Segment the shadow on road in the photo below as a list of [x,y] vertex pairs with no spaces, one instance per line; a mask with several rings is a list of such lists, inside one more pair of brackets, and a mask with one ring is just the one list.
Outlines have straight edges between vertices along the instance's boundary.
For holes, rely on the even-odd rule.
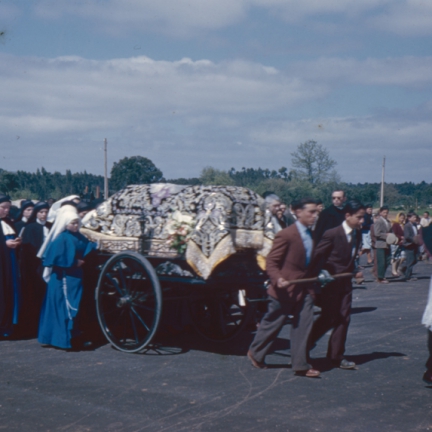
[[364,313],[368,312],[372,312],[376,310],[378,308],[376,307],[355,307],[351,309],[351,315],[356,314]]

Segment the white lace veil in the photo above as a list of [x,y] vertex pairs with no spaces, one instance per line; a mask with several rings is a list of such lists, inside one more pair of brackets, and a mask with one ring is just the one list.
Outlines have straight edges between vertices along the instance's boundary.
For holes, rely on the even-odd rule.
[[50,209],[47,217],[47,221],[51,223],[55,221],[57,213],[58,213],[61,208],[61,204],[66,201],[71,201],[74,199],[79,199],[81,198],[77,195],[73,195],[66,197],[59,200],[54,203],[53,204]]

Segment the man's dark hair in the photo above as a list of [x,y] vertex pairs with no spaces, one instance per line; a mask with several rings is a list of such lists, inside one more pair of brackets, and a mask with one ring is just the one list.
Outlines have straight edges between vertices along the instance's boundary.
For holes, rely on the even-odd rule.
[[427,214],[429,216],[430,215],[429,211],[424,211],[424,214]]
[[410,211],[409,213],[408,211],[407,218],[408,219],[409,219],[413,216],[419,217],[418,216],[415,212]]
[[336,189],[332,191],[332,196],[334,192],[341,192],[343,193],[343,197],[347,196],[346,195],[344,190],[342,189]]
[[365,209],[372,208],[373,210],[373,205],[369,203],[365,205]]
[[382,206],[381,208],[380,206],[379,212],[381,212],[385,210],[387,210],[388,212],[389,208],[388,206]]
[[299,210],[304,209],[307,204],[316,204],[316,200],[312,198],[303,198],[299,200],[297,200],[292,202],[292,209],[295,210]]
[[347,213],[351,215],[353,215],[359,211],[361,210],[365,210],[365,207],[360,201],[356,200],[348,200],[350,201],[346,202],[343,212],[346,214]]
[[323,204],[323,201],[320,199],[316,199],[318,200],[315,200],[317,205]]

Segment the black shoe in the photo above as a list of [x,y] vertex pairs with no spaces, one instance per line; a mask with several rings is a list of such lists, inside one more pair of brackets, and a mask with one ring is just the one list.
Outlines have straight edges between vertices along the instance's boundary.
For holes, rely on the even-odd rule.
[[340,360],[342,361],[335,360],[337,361],[332,361],[332,362],[335,366],[340,368],[343,369],[355,369],[356,367],[356,366],[355,362],[352,362],[345,359]]
[[432,372],[428,371],[426,371],[423,376],[422,379],[425,383],[430,384],[432,384]]

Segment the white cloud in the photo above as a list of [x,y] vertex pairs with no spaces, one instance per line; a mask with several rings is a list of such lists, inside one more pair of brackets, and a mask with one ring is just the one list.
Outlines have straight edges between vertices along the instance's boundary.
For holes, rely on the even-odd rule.
[[[330,17],[342,17],[357,24],[359,28],[368,24],[376,29],[407,35],[423,35],[432,33],[432,4],[431,0],[324,0],[161,0],[157,1],[149,0],[77,0],[72,2],[67,0],[39,0],[34,7],[37,15],[42,18],[55,19],[66,16],[73,15],[100,25],[107,31],[113,33],[121,33],[131,29],[189,36],[201,31],[219,29],[237,24],[246,18],[251,10],[258,8],[269,12],[275,17],[291,23],[301,24],[309,20],[308,24],[314,26],[318,29],[332,25],[326,20]],[[337,23],[346,26],[346,21]]]
[[244,18],[247,8],[248,0],[140,0],[108,0],[102,2],[98,0],[80,0],[72,2],[65,0],[41,0],[36,6],[35,10],[38,15],[45,18],[56,18],[70,14],[102,24],[109,31],[124,31],[130,28],[165,32],[183,35],[203,29],[214,29],[231,25]]
[[[408,180],[432,182],[430,160],[432,125],[427,119],[415,120],[408,117],[404,119],[397,115],[385,117],[332,117],[317,119],[312,118],[295,121],[270,121],[265,124],[259,124],[250,131],[250,140],[255,143],[255,148],[259,149],[266,144],[266,153],[276,154],[280,160],[284,154],[287,160],[289,154],[301,143],[307,140],[314,140],[325,146],[329,150],[332,157],[338,162],[337,170],[345,181],[352,182],[380,182],[380,166],[383,156],[387,156],[387,179],[391,182],[399,182]],[[266,158],[264,151],[262,157]]]
[[369,19],[370,24],[377,29],[383,30],[403,36],[426,36],[432,34],[432,2],[429,0],[402,0],[397,1],[393,1],[390,6],[385,11],[374,16]]
[[[307,85],[297,77],[291,78],[272,68],[253,63],[238,61],[215,63],[206,60],[196,61],[185,59],[173,62],[152,60],[146,57],[139,57],[101,61],[87,60],[77,57],[61,57],[53,59],[30,58],[22,59],[4,55],[0,67],[2,97],[5,102],[0,110],[1,117],[8,120],[11,125],[27,126],[28,130],[54,130],[80,128],[97,129],[101,127],[116,128],[135,123],[144,118],[154,118],[171,115],[174,111],[177,116],[194,116],[198,114],[235,115],[270,111],[282,107],[292,106],[313,98],[325,92],[325,87]],[[27,117],[23,122],[22,110]]]
[[322,99],[341,84],[362,84],[367,92],[367,86],[383,86],[389,83],[398,86],[430,85],[432,78],[427,72],[432,64],[431,58],[346,60],[333,58],[298,64],[287,72],[256,63],[241,61],[212,62],[207,60],[156,61],[146,57],[105,60],[88,60],[78,57],[34,58],[0,55],[0,91],[2,95],[0,110],[0,140],[2,144],[2,168],[33,170],[42,165],[51,170],[73,169],[101,173],[99,147],[104,137],[108,137],[111,161],[138,154],[149,157],[169,178],[197,176],[202,168],[208,164],[221,168],[249,166],[277,168],[290,165],[290,154],[299,143],[312,138],[325,145],[339,162],[338,168],[344,179],[348,180],[355,174],[353,181],[363,181],[371,166],[384,154],[396,155],[400,178],[431,181],[429,157],[432,126],[429,121],[432,104],[422,107],[422,114],[389,112],[385,115],[360,117],[334,117],[330,112],[322,118],[308,118],[296,121],[286,119],[294,116],[298,107]]
[[292,68],[292,72],[312,81],[329,82],[334,84],[344,84],[351,83],[366,85],[379,85],[386,86],[391,85],[396,86],[420,88],[432,85],[432,57],[418,57],[409,56],[405,57],[377,59],[373,58],[362,60],[350,58],[346,59],[338,58],[323,58],[307,62],[302,62],[296,63]]

